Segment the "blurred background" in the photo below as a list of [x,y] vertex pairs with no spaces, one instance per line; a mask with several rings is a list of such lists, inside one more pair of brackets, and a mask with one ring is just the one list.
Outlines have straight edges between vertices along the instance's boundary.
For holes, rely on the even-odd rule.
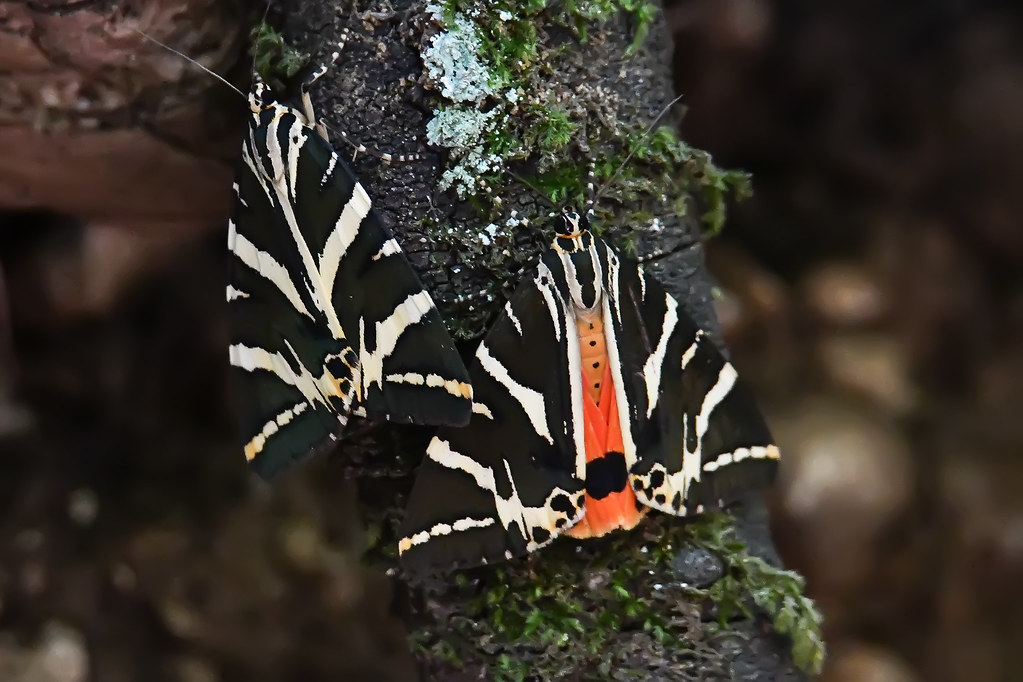
[[1023,195],[1023,17],[1019,6],[993,2],[930,2],[693,0],[669,3],[666,11],[676,43],[676,83],[688,106],[682,138],[713,153],[720,164],[751,170],[756,194],[733,211],[724,234],[707,247],[711,268],[726,290],[720,310],[738,366],[756,383],[787,463],[772,517],[776,543],[788,565],[804,573],[823,613],[830,652],[828,680],[1023,680],[1023,419]]
[[[825,680],[874,682],[1023,681],[1023,321],[1023,11],[1008,3],[939,1],[674,0],[664,10],[675,41],[676,85],[687,107],[682,137],[714,154],[717,163],[753,172],[755,195],[732,210],[724,233],[708,245],[708,261],[721,286],[719,310],[738,369],[754,384],[784,453],[786,466],[771,507],[776,543],[788,566],[803,572],[824,616],[829,649]],[[131,132],[114,136],[59,124],[45,142],[13,125],[0,126],[1,259],[6,287],[0,357],[0,681],[53,682],[147,680],[410,679],[412,666],[387,579],[359,568],[363,528],[336,457],[325,459],[253,495],[238,463],[221,455],[233,442],[222,345],[223,221],[239,122],[204,120],[160,100]],[[57,16],[0,9],[3,114],[18,122],[28,110],[73,111],[78,119],[114,115],[168,83],[209,91],[176,57],[154,59],[145,79],[119,103],[113,85],[82,98],[70,87],[34,88],[39,75],[98,69],[138,50],[137,36],[95,45],[44,38]],[[189,5],[223,41],[191,45],[211,63],[234,64],[243,49],[229,2]],[[177,192],[146,190],[156,167]],[[100,15],[73,26],[82,36],[109,24]],[[338,657],[338,641],[354,643]]]

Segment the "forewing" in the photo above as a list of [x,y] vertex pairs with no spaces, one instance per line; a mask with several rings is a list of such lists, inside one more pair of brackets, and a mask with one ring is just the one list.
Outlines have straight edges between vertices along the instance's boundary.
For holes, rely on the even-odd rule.
[[466,369],[436,307],[394,237],[382,223],[370,199],[348,165],[319,137],[306,151],[310,161],[298,167],[298,186],[312,189],[295,208],[301,225],[312,225],[309,238],[317,256],[319,270],[345,334],[357,349],[361,375],[359,401],[370,417],[399,422],[441,425],[465,425],[469,419],[472,394]]
[[231,307],[231,360],[237,379],[245,453],[255,470],[266,477],[332,440],[358,401],[371,416],[406,422],[433,424],[465,424],[472,408],[468,374],[435,308],[400,249],[372,209],[370,200],[343,159],[293,109],[273,104],[252,117],[236,178],[235,212],[229,230],[230,270],[227,296]]
[[403,565],[414,571],[477,565],[522,555],[546,544],[582,517],[583,482],[574,476],[577,454],[572,419],[568,348],[578,342],[574,321],[545,264],[531,278],[521,284],[480,345],[470,371],[475,395],[472,419],[466,428],[441,428],[430,444],[411,491],[399,545]]
[[257,150],[252,135],[266,132],[253,125],[245,142],[236,174],[233,213],[228,232],[229,264],[227,293],[231,337],[230,356],[242,438],[246,458],[257,473],[268,477],[332,439],[343,424],[355,386],[338,370],[338,382],[324,383],[324,367],[336,365],[340,357],[354,358],[354,352],[346,341],[323,331],[326,323],[305,278],[302,260],[282,208],[282,202],[270,184],[259,176]]

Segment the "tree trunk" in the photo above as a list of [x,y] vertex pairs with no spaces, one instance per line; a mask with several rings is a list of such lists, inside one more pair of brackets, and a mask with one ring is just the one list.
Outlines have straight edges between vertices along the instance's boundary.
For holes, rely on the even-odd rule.
[[[424,74],[422,52],[439,29],[419,2],[397,1],[381,12],[378,6],[359,3],[360,12],[347,3],[338,8],[320,3],[296,3],[284,31],[305,51],[326,54],[346,31],[346,45],[330,76],[318,82],[312,95],[317,111],[333,132],[332,142],[343,156],[347,146],[337,133],[343,131],[352,141],[391,155],[420,155],[418,160],[384,165],[374,153],[358,155],[352,166],[415,265],[455,333],[476,339],[508,294],[551,237],[546,217],[550,210],[529,187],[515,182],[499,189],[500,207],[494,208],[484,194],[471,202],[437,189],[443,172],[452,162],[445,150],[428,145],[424,131],[438,106],[451,106]],[[648,126],[658,111],[672,99],[670,67],[673,45],[662,17],[657,15],[644,42],[632,57],[623,58],[637,27],[620,11],[599,26],[591,21],[586,43],[565,27],[552,24],[541,30],[541,39],[569,46],[550,64],[551,74],[568,100],[578,99],[582,109],[614,102],[619,110],[586,112],[591,123]],[[639,256],[664,253],[648,266],[701,326],[720,340],[719,326],[712,306],[711,280],[704,266],[698,211],[681,216],[660,206],[660,230],[636,230],[634,225],[605,224],[604,236],[619,245],[631,228]],[[787,642],[748,621],[737,621],[721,636],[692,633],[711,642],[695,668],[672,667],[671,656],[649,652],[639,655],[639,669],[657,670],[658,679],[800,679],[786,652]],[[435,624],[418,632],[416,637],[451,636],[451,619],[479,617],[463,594],[442,579],[427,585]],[[739,521],[739,534],[762,554],[777,563],[762,504],[754,503]],[[495,264],[476,246],[487,222],[497,224],[510,247]],[[339,452],[358,461],[393,461],[395,454],[351,441]],[[588,154],[600,159],[601,147],[579,143],[572,149],[584,174]],[[623,216],[642,211],[642,199],[631,203],[618,198],[615,206]],[[465,660],[469,671],[494,665],[494,651],[487,652],[479,661]],[[373,506],[387,519],[401,504],[380,498]],[[521,642],[522,652],[501,651],[532,666],[529,642]],[[455,674],[440,661],[430,660],[431,669],[443,679]],[[693,562],[693,547],[684,547],[676,559],[676,566]],[[751,641],[738,650],[728,644],[729,633]],[[502,222],[514,213],[529,223],[509,228]],[[529,565],[516,565],[507,574],[531,575]],[[623,634],[622,648],[645,646]],[[382,495],[378,479],[364,498]],[[482,622],[479,643],[494,636]],[[563,564],[563,571],[581,571],[584,565]],[[528,162],[514,166],[519,173],[531,168]],[[654,175],[656,170],[641,165],[639,172]],[[601,609],[600,598],[595,592],[592,608]],[[542,554],[535,561],[562,561]],[[622,651],[602,651],[602,656],[615,657]],[[678,581],[665,572],[662,582]],[[643,544],[638,531],[634,545]]]

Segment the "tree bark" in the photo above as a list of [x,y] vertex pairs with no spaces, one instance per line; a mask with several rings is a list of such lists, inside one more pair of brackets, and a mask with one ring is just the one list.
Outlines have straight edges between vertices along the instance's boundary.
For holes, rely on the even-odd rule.
[[0,158],[0,210],[45,210],[84,221],[123,225],[131,229],[181,230],[221,223],[227,209],[237,126],[216,112],[225,99],[224,88],[180,58],[136,33],[136,29],[149,33],[223,74],[238,60],[244,37],[239,9],[233,2],[190,0],[178,3],[133,0],[112,5],[100,2],[0,2],[0,67],[6,74],[0,83],[0,143],[5,152]]
[[[285,33],[305,51],[325,53],[347,31],[346,46],[330,77],[321,80],[312,94],[318,113],[333,131],[344,131],[353,141],[393,154],[419,154],[420,160],[385,165],[372,155],[359,155],[352,165],[385,220],[391,227],[449,321],[463,314],[487,320],[504,304],[504,297],[475,298],[477,309],[470,311],[454,302],[457,298],[482,293],[478,281],[457,279],[451,272],[462,264],[418,226],[424,216],[461,234],[478,235],[485,221],[472,205],[436,188],[445,163],[445,153],[426,144],[424,130],[439,100],[438,93],[423,88],[422,44],[435,31],[420,2],[394,1],[384,12],[357,11],[349,4],[295,3]],[[580,90],[600,88],[616,93],[625,106],[617,115],[623,121],[649,122],[671,98],[672,41],[662,17],[656,18],[642,47],[630,59],[618,59],[632,40],[631,26],[620,16],[573,50],[566,50],[555,77],[563,80],[567,97]],[[657,216],[663,227],[659,231],[642,233],[637,244],[639,255],[664,253],[648,266],[703,329],[720,341],[720,330],[712,304],[712,281],[705,267],[696,211],[685,217],[666,212]],[[750,642],[740,649],[728,648],[727,637],[716,640],[714,656],[725,663],[721,671],[701,673],[700,679],[792,680],[803,678],[792,666],[785,639],[767,633],[748,620],[731,624],[730,632]],[[512,254],[503,270],[505,294],[516,284],[520,264],[531,263],[552,237],[543,217],[550,211],[531,190],[521,185],[500,196],[507,213],[512,209],[529,218],[530,228],[519,228],[513,241],[522,252]],[[763,506],[755,502],[739,521],[739,533],[761,554],[776,562]],[[447,596],[440,611],[459,611],[459,598]],[[562,29],[552,28],[548,39],[577,40]],[[391,459],[394,453],[363,453],[363,457]],[[331,140],[344,156],[345,144],[335,133]],[[364,447],[352,442],[341,451],[346,455]]]

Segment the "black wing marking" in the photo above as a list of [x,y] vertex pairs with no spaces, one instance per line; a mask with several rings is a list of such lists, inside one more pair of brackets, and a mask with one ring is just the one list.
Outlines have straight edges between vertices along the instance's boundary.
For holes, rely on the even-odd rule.
[[345,422],[349,413],[361,405],[369,416],[424,424],[465,424],[472,408],[468,375],[438,313],[395,240],[383,226],[351,170],[297,110],[276,103],[263,105],[266,88],[258,82],[250,96],[252,115],[236,177],[234,213],[229,229],[230,268],[227,295],[231,310],[231,363],[236,367],[245,455],[257,472],[267,477],[328,441]]
[[532,279],[523,281],[479,347],[470,371],[475,393],[472,419],[465,429],[441,428],[430,444],[410,495],[399,545],[403,565],[416,572],[442,567],[477,565],[519,556],[541,547],[582,518],[583,482],[576,474],[576,450],[570,393],[580,385],[571,381],[569,348],[578,347],[576,327],[551,271],[542,263]]

